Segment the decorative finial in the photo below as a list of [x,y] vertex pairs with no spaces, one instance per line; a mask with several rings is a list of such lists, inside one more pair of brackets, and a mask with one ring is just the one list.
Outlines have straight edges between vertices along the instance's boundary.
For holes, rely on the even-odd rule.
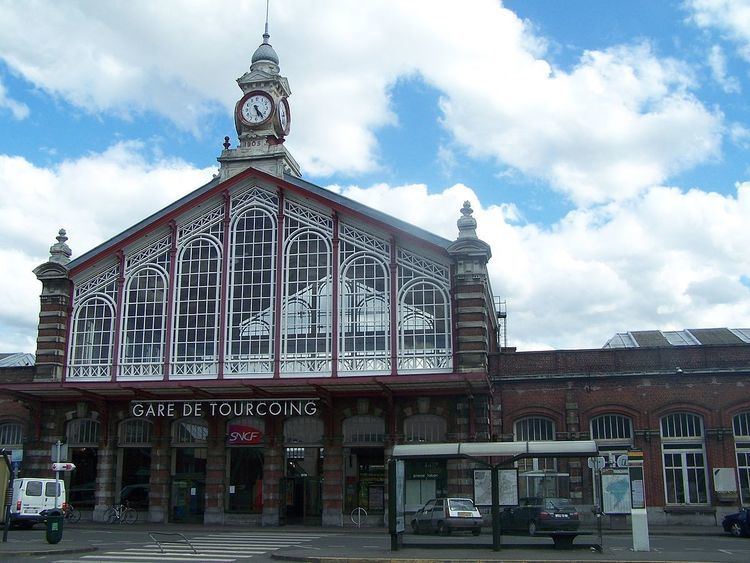
[[472,209],[469,201],[465,201],[461,209],[462,216],[458,219],[457,224],[459,231],[459,238],[477,238],[476,231],[477,222],[473,215],[473,209]]
[[58,242],[54,244],[50,247],[50,262],[53,262],[64,265],[70,262],[70,257],[72,254],[71,248],[65,243],[68,239],[65,229],[61,228],[56,239]]
[[223,146],[225,150],[229,150],[231,146],[230,139],[230,137],[229,136],[225,136]]

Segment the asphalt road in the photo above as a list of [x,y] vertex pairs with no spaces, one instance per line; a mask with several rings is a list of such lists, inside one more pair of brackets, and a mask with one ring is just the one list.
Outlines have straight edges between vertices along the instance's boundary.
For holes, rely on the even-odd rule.
[[[651,552],[632,552],[632,539],[629,534],[603,535],[603,552],[594,551],[588,545],[599,541],[597,536],[583,536],[576,539],[573,550],[555,550],[549,538],[538,538],[503,536],[502,551],[493,552],[491,534],[487,531],[477,538],[467,535],[454,535],[449,537],[405,535],[403,548],[391,552],[389,535],[382,531],[331,531],[327,529],[261,529],[181,527],[171,526],[159,530],[184,534],[197,549],[196,555],[183,543],[165,544],[166,553],[162,553],[148,535],[149,527],[137,525],[130,527],[117,526],[103,527],[66,527],[63,545],[97,547],[95,552],[5,557],[0,556],[3,561],[90,562],[99,561],[137,563],[152,561],[194,561],[224,563],[238,562],[305,561],[319,561],[329,557],[338,557],[353,561],[361,559],[393,560],[516,561],[724,561],[731,562],[750,561],[750,538],[735,538],[714,533],[709,535],[650,535]],[[28,537],[23,543],[31,550],[33,545],[46,546],[43,528],[39,527],[32,531],[11,531],[16,542]]]

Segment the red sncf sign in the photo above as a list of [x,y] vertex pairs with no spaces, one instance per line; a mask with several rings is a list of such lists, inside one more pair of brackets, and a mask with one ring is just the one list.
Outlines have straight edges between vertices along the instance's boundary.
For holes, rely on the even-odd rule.
[[229,424],[228,427],[228,445],[245,445],[258,444],[261,442],[262,434],[260,430],[249,426],[233,424]]

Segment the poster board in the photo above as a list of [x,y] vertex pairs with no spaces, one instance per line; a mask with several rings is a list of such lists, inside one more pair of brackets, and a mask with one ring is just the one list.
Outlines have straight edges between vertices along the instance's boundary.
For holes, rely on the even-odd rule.
[[628,514],[631,510],[631,501],[630,479],[627,469],[621,470],[606,470],[602,471],[601,476],[602,507],[605,514]]
[[[498,475],[499,501],[499,506],[518,506],[518,472],[516,468],[511,469],[497,469]],[[478,506],[492,506],[491,480],[491,470],[487,469],[478,469],[474,471],[474,503]]]

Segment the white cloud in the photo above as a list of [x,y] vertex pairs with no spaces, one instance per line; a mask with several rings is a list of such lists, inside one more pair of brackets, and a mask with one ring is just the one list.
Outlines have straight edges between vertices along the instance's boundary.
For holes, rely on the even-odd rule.
[[[449,0],[373,0],[366,2],[288,0],[271,4],[272,41],[281,59],[282,72],[290,78],[294,119],[289,145],[307,174],[360,173],[379,168],[376,130],[398,122],[390,105],[390,88],[401,77],[418,76],[442,93],[443,126],[473,155],[494,160],[500,169],[512,168],[547,181],[582,205],[630,197],[682,170],[719,154],[723,116],[707,108],[690,94],[689,70],[677,61],[661,58],[646,43],[586,52],[570,73],[544,59],[546,41],[525,22],[493,0],[477,0],[461,10]],[[90,111],[114,113],[126,117],[145,111],[161,113],[183,129],[200,132],[202,119],[220,107],[227,115],[240,95],[232,80],[244,72],[261,33],[264,5],[260,2],[130,2],[111,5],[65,2],[7,3],[0,5],[0,53],[8,66],[41,88]]]
[[709,52],[708,63],[714,79],[722,88],[727,93],[739,93],[741,89],[739,82],[736,78],[727,75],[726,59],[724,55],[723,51],[719,45],[713,45]]
[[28,117],[30,111],[27,105],[8,96],[7,91],[1,79],[0,82],[0,110],[4,109],[9,110],[14,119],[18,120],[22,120]]
[[142,145],[133,142],[114,145],[105,152],[62,163],[52,168],[37,167],[21,157],[0,156],[0,239],[0,257],[3,267],[0,277],[0,293],[15,297],[0,301],[0,351],[32,351],[39,306],[38,297],[40,286],[31,270],[48,259],[48,251],[60,227],[66,227],[75,256],[81,254],[210,180],[212,170],[199,170],[181,161],[155,158],[145,153]]
[[716,29],[726,38],[736,43],[740,55],[750,62],[750,4],[745,0],[685,0],[685,6],[690,10],[692,21],[698,26],[705,29]]

